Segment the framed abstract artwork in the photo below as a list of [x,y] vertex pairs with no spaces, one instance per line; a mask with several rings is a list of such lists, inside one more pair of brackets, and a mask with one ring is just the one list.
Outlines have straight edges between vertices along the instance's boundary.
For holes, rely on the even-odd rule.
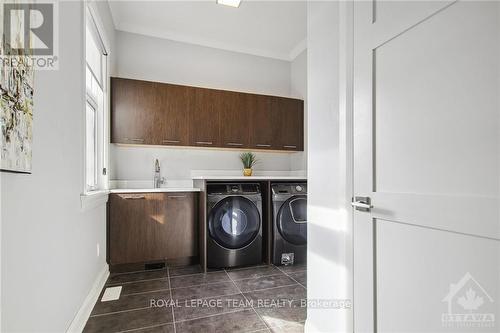
[[[32,165],[32,150],[33,136],[32,132],[33,122],[33,94],[34,68],[30,64],[31,59],[29,53],[22,50],[15,54],[9,53],[12,49],[6,43],[5,33],[3,30],[1,36],[2,37],[1,44],[2,49],[0,66],[0,120],[1,132],[0,171],[24,173],[31,173]],[[20,35],[15,38],[21,38],[21,29],[15,32]]]

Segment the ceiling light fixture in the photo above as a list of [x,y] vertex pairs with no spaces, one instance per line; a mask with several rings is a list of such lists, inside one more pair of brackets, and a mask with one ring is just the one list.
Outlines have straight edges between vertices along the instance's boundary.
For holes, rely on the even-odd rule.
[[233,7],[238,8],[241,2],[241,0],[216,0],[217,4]]

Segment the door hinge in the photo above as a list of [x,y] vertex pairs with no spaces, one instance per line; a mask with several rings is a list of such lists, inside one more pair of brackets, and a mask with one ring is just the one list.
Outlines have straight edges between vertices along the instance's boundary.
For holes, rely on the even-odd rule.
[[369,212],[373,206],[371,205],[371,201],[370,197],[363,197],[357,196],[352,200],[351,204],[356,210],[365,212]]

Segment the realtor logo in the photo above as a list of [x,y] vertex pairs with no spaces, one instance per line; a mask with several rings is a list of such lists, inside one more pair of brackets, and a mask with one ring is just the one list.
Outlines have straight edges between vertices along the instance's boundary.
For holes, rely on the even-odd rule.
[[6,52],[10,54],[20,54],[18,52],[29,51],[31,55],[52,55],[54,50],[53,21],[53,4],[49,3],[21,3],[19,4],[7,3],[3,5],[4,19],[3,29],[5,36]]
[[22,63],[29,59],[29,64],[36,69],[56,69],[57,61],[58,42],[57,35],[58,28],[57,21],[57,3],[49,0],[42,3],[37,2],[15,1],[3,3],[1,8],[2,28],[2,61],[10,61],[12,67],[16,67],[16,58],[23,57]]
[[447,313],[442,313],[442,323],[445,327],[468,328],[495,327],[495,316],[493,311],[487,311],[495,301],[492,298],[486,291],[472,276],[468,271],[456,284],[450,284],[449,292],[441,301],[447,303]]

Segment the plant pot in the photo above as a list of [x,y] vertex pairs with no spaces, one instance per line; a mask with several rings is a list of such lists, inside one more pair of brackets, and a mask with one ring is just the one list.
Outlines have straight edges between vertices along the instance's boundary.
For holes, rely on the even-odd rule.
[[243,171],[243,175],[246,176],[252,176],[252,171],[254,171],[250,168],[244,168]]

